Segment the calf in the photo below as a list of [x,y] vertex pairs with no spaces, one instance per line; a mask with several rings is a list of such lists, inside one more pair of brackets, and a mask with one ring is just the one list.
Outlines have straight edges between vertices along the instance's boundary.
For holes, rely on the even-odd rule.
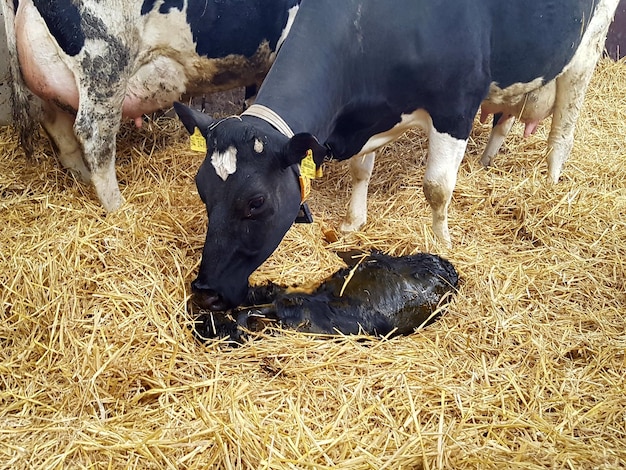
[[[249,296],[249,305],[230,312],[203,312],[198,317],[195,330],[200,339],[229,337],[238,342],[245,337],[246,331],[256,331],[269,322],[276,322],[282,327],[308,333],[328,335],[343,334],[366,334],[378,336],[408,335],[416,330],[433,322],[441,313],[441,307],[449,301],[458,284],[458,274],[450,262],[438,256],[424,253],[400,257],[394,257],[378,252],[367,254],[341,253],[348,266],[339,270],[312,291],[281,288],[272,284],[251,289]],[[192,310],[201,307],[192,298]]]
[[289,35],[258,94],[255,104],[240,117],[216,121],[179,105],[176,110],[189,132],[199,129],[207,140],[207,156],[196,177],[198,191],[207,208],[209,223],[199,274],[191,287],[216,309],[240,303],[245,299],[248,277],[276,248],[295,219],[313,167],[327,160],[351,159],[355,184],[347,219],[364,220],[366,188],[373,162],[373,151],[416,125],[425,129],[429,138],[428,158],[423,183],[424,193],[432,209],[434,234],[449,246],[448,208],[475,115],[484,100],[509,106],[522,96],[556,80],[554,115],[549,139],[548,174],[555,183],[572,146],[575,125],[587,87],[618,0],[560,0],[528,2],[524,0],[399,0],[390,4],[374,0],[351,1],[319,0],[302,4]]
[[27,153],[32,153],[31,140],[38,117],[32,93],[41,98],[43,111],[42,124],[57,151],[61,163],[78,174],[83,181],[91,181],[102,204],[109,211],[118,209],[123,202],[115,174],[116,135],[123,115],[141,125],[142,115],[169,106],[184,93],[211,92],[259,84],[265,75],[294,18],[300,0],[228,0],[224,1],[180,0],[69,0],[3,0],[2,4],[7,31],[14,84],[14,122],[20,130],[21,140]]

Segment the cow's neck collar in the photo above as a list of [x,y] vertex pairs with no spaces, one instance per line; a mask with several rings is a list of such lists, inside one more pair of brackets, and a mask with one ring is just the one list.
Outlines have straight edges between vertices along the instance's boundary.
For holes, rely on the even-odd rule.
[[241,114],[243,115],[247,115],[259,118],[267,122],[288,138],[293,138],[294,133],[288,124],[273,110],[265,106],[258,104],[253,104]]

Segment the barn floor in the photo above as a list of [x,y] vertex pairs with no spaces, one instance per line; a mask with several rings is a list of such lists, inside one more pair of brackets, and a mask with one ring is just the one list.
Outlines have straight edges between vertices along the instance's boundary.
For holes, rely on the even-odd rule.
[[315,183],[311,205],[316,223],[292,228],[277,252],[254,275],[253,282],[273,281],[290,284],[322,279],[342,265],[335,251],[375,248],[399,255],[422,251],[438,252],[454,262],[462,278],[461,288],[440,321],[410,336],[386,340],[359,338],[320,339],[290,332],[270,332],[236,349],[218,341],[205,346],[193,340],[186,305],[190,283],[197,271],[206,228],[205,213],[194,186],[194,175],[203,157],[188,150],[186,136],[175,119],[159,118],[138,131],[127,125],[119,137],[118,174],[126,204],[121,211],[106,215],[90,190],[60,168],[43,137],[32,160],[24,157],[10,128],[0,129],[0,468],[117,468],[144,469],[269,468],[345,469],[422,468],[538,469],[543,468],[621,468],[626,464],[626,66],[605,60],[598,67],[579,123],[574,150],[558,186],[545,184],[547,123],[525,140],[516,124],[494,168],[485,171],[478,162],[490,128],[477,123],[461,168],[449,216],[454,246],[449,250],[435,244],[430,227],[430,211],[420,189],[426,143],[421,133],[410,133],[381,152],[370,189],[369,221],[362,231],[329,244],[323,233],[337,226],[346,205],[348,176],[343,165],[327,166],[325,178]]

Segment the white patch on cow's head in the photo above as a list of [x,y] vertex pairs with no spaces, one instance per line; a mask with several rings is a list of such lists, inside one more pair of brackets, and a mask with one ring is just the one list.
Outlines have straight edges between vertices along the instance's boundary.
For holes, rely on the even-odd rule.
[[264,148],[263,143],[261,140],[257,139],[255,139],[254,144],[254,151],[259,154],[263,152]]
[[225,182],[229,175],[233,174],[236,170],[236,165],[237,149],[233,146],[229,146],[224,153],[215,151],[211,157],[211,162],[218,176],[220,176]]

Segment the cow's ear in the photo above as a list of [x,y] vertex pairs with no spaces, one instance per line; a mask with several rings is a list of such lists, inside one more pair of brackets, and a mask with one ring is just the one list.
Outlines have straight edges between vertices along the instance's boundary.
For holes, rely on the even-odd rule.
[[312,152],[314,161],[318,167],[322,164],[327,154],[327,148],[321,145],[313,135],[306,133],[299,133],[290,139],[285,148],[284,153],[284,158],[285,166],[290,166],[301,162],[306,156],[309,150]]
[[199,111],[197,111],[179,102],[174,102],[174,108],[179,118],[185,127],[189,134],[193,134],[196,127],[200,130],[203,135],[206,134],[207,128],[215,121],[212,117]]

